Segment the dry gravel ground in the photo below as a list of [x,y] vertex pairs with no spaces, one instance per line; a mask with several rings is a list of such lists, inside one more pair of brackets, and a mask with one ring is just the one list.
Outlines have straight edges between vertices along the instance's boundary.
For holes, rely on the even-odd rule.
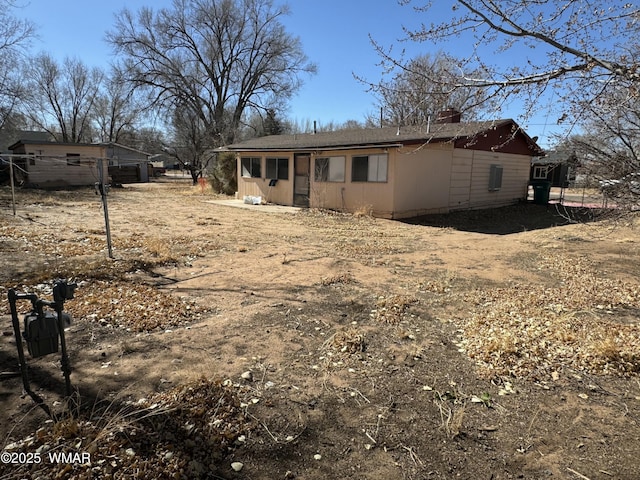
[[[566,222],[583,212],[532,205],[427,218],[404,223],[323,211],[273,212],[261,206],[241,209],[215,203],[215,196],[180,179],[112,189],[108,198],[115,259],[107,259],[103,215],[99,198],[90,189],[65,192],[17,191],[17,216],[12,215],[10,190],[0,187],[0,372],[16,371],[17,360],[6,295],[10,287],[50,299],[52,280],[67,277],[80,285],[65,307],[75,320],[67,333],[75,395],[65,403],[58,354],[28,360],[32,386],[54,413],[51,420],[23,391],[19,378],[0,381],[0,441],[5,452],[41,454],[41,464],[0,464],[0,478],[365,479],[640,479],[640,330],[639,237],[633,220]],[[46,455],[52,452],[89,454],[91,463],[52,463]]]

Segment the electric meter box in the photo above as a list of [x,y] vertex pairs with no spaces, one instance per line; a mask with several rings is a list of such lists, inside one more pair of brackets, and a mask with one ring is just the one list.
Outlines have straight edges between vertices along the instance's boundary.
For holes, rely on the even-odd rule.
[[58,352],[59,344],[59,337],[57,315],[51,312],[47,312],[40,316],[36,312],[32,312],[24,317],[25,330],[23,334],[26,341],[29,354],[35,358]]

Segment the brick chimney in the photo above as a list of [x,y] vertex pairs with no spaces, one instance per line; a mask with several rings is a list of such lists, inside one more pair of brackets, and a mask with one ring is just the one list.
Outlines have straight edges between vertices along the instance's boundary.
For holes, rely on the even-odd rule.
[[461,119],[461,112],[453,108],[449,108],[440,112],[439,112],[435,123],[460,123]]

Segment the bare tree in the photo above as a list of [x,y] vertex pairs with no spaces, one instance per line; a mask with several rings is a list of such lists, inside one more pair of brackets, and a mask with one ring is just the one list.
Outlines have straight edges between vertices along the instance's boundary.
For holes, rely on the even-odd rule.
[[377,83],[370,83],[361,77],[357,77],[361,82],[366,83],[378,98],[378,106],[381,112],[379,119],[372,115],[368,117],[368,124],[396,125],[401,126],[410,125],[415,126],[426,125],[431,118],[435,119],[438,113],[449,108],[464,112],[467,119],[474,118],[480,110],[488,108],[489,99],[485,89],[459,86],[463,79],[460,73],[458,60],[451,56],[443,53],[433,55],[423,54],[403,64],[397,59],[391,66],[383,57],[382,66],[391,68],[383,73],[393,73],[391,80],[382,80]]
[[126,135],[124,143],[147,153],[156,154],[166,153],[166,146],[168,142],[166,138],[166,134],[163,130],[150,126],[144,126],[135,129]]
[[[508,103],[515,94],[525,102],[524,115],[535,110],[544,94],[552,89],[555,103],[565,106],[564,112],[559,112],[558,121],[562,122],[569,117],[578,118],[585,113],[582,106],[593,102],[610,88],[625,88],[637,94],[640,77],[639,59],[640,51],[640,10],[635,3],[624,0],[597,1],[593,0],[455,0],[452,13],[445,22],[437,23],[424,23],[418,29],[406,29],[407,39],[420,42],[446,42],[463,38],[468,52],[460,68],[464,75],[457,86],[461,88],[489,88],[493,99],[499,98]],[[399,0],[401,4],[412,5],[416,13],[428,19],[432,3],[419,0]],[[378,47],[388,63],[398,62],[389,53]],[[487,72],[481,77],[470,74],[473,70]]]
[[[301,74],[314,72],[315,68],[303,53],[299,39],[287,33],[280,19],[289,12],[286,7],[275,7],[272,0],[174,0],[171,8],[156,10],[142,8],[135,14],[126,9],[118,14],[114,28],[106,36],[122,59],[127,69],[127,80],[137,87],[148,89],[154,93],[154,104],[173,112],[179,108],[197,117],[199,124],[198,130],[205,140],[202,144],[205,149],[233,142],[244,115],[250,109],[264,110],[289,98],[301,86]],[[204,165],[195,165],[201,172]]]
[[135,128],[144,115],[146,105],[140,97],[122,77],[122,72],[114,66],[109,77],[104,80],[102,89],[97,96],[93,108],[92,116],[97,139],[104,142],[129,142],[133,140]]
[[640,196],[640,99],[625,89],[610,90],[594,103],[582,105],[588,115],[582,126],[583,134],[571,136],[561,144],[563,148],[571,150],[581,160],[582,171],[594,186],[598,186],[608,198],[613,199],[618,207],[631,208],[638,208]]
[[5,121],[9,118],[24,95],[25,91],[23,82],[18,67],[25,48],[35,32],[31,21],[17,18],[12,14],[12,10],[15,6],[11,0],[0,0],[0,130],[4,127]]
[[174,111],[172,124],[173,128],[173,145],[169,147],[165,147],[165,152],[174,157],[181,166],[190,173],[194,185],[197,183],[198,179],[203,177],[205,172],[216,156],[208,144],[207,126],[204,124],[199,116],[189,109],[189,105],[178,105]]
[[353,119],[349,119],[343,122],[339,122],[332,120],[325,122],[308,119],[293,119],[288,121],[285,127],[286,133],[291,133],[295,134],[300,133],[311,133],[326,132],[374,127],[372,125],[368,125],[357,120]]
[[42,53],[31,60],[26,73],[27,83],[30,91],[26,104],[26,114],[33,125],[50,133],[59,142],[79,143],[92,140],[91,117],[104,75],[100,69],[89,67],[79,60],[67,57],[60,65],[50,54]]
[[279,116],[279,112],[269,107],[264,113],[255,111],[250,114],[243,122],[242,128],[236,136],[236,140],[241,140],[258,137],[283,134],[287,129],[286,121]]

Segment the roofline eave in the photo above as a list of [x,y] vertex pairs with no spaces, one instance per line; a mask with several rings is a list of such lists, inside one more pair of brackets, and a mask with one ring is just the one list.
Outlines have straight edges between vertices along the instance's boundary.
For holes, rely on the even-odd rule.
[[351,145],[333,146],[316,146],[294,147],[268,147],[256,148],[246,147],[240,148],[220,147],[219,151],[248,152],[280,152],[284,151],[301,152],[335,150],[347,150],[360,149],[383,148],[399,148],[405,145],[401,143],[386,143],[382,144]]

